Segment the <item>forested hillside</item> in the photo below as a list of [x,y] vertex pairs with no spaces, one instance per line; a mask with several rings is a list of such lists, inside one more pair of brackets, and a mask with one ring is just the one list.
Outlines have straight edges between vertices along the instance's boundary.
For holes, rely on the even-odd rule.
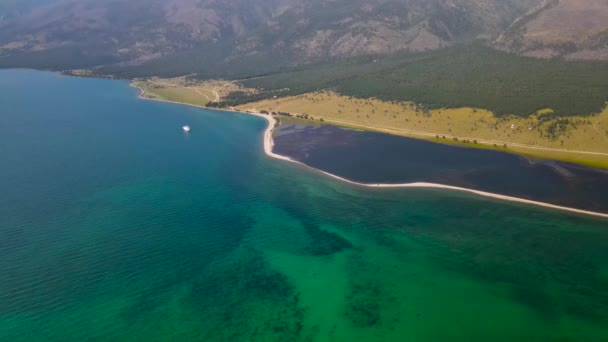
[[601,0],[314,0],[307,1],[283,0],[36,0],[13,1],[0,4],[0,67],[27,67],[51,69],[98,68],[97,72],[125,77],[154,75],[171,76],[197,73],[209,76],[249,75],[262,74],[307,64],[334,62],[359,57],[381,57],[442,49],[474,42],[513,52],[539,57],[564,57],[574,59],[605,59],[608,3]]

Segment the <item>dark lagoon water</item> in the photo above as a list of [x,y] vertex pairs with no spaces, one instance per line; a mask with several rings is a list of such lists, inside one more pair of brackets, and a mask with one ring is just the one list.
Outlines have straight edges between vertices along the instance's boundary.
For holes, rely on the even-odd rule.
[[[254,117],[138,100],[136,91],[121,81],[70,78],[50,73],[11,70],[0,72],[0,341],[439,341],[605,341],[608,337],[608,221],[492,200],[453,192],[420,189],[402,190],[363,189],[338,182],[303,167],[270,159],[262,153],[261,135],[266,122]],[[179,127],[187,123],[194,131],[185,136]]]
[[359,131],[328,125],[318,125],[284,122],[276,132],[274,151],[292,158],[311,166],[354,181],[365,183],[392,183],[431,182],[479,190],[582,209],[608,213],[608,171],[567,163],[544,160],[535,160],[503,152],[454,146],[372,132]]

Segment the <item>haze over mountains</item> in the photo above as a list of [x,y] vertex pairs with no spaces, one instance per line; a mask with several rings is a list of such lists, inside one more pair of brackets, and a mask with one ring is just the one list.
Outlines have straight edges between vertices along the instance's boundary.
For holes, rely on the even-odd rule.
[[603,0],[270,0],[30,0],[7,2],[0,6],[0,66],[66,69],[102,66],[108,72],[127,69],[143,75],[162,70],[175,74],[184,74],[246,65],[255,73],[301,64],[330,61],[365,56],[382,56],[431,50],[478,41],[495,48],[515,53],[543,58],[557,57],[569,59],[608,60],[608,1]]

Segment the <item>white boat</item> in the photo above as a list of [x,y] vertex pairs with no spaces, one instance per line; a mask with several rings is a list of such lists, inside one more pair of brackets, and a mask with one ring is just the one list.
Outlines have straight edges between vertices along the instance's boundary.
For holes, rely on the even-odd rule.
[[183,126],[182,128],[185,133],[189,133],[191,131],[191,127],[187,125]]

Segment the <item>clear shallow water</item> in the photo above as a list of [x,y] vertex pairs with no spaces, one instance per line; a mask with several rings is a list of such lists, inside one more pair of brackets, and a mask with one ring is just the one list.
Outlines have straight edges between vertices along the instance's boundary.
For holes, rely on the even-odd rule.
[[[0,71],[0,341],[147,340],[264,341],[543,340],[607,340],[608,327],[608,221],[440,191],[363,189],[340,183],[298,166],[266,158],[261,150],[261,135],[266,122],[258,118],[135,99],[138,92],[124,82],[63,77],[55,74],[27,71]],[[184,135],[179,128],[186,123],[193,127],[192,135]]]

